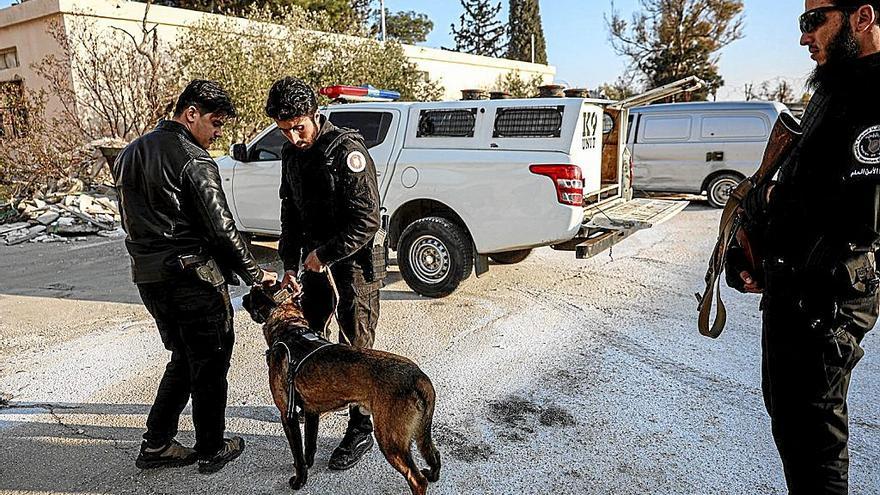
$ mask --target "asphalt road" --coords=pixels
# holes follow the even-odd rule
[[[719,212],[696,204],[666,224],[637,235],[592,260],[578,261],[572,255],[541,248],[520,265],[494,266],[485,277],[468,279],[457,293],[441,301],[422,298],[409,291],[394,268],[383,296],[377,347],[413,358],[432,379],[438,394],[434,436],[444,461],[440,479],[428,492],[436,494],[592,493],[599,494],[784,494],[784,482],[760,394],[760,323],[756,298],[727,291],[729,326],[717,341],[698,336],[693,293],[699,290],[708,253],[714,240]],[[236,316],[237,341],[230,378],[227,431],[246,437],[245,455],[213,476],[199,476],[194,467],[142,472],[133,467],[145,419],[167,356],[128,276],[128,262],[120,239],[96,239],[84,243],[0,247],[0,391],[9,402],[0,408],[0,493],[286,493],[291,457],[267,389],[263,342],[259,328],[240,310]],[[852,494],[880,494],[880,363],[877,334],[869,334],[864,343],[868,354],[856,370],[850,393]],[[404,481],[374,449],[354,470],[331,473],[325,464],[343,429],[345,417],[333,415],[322,422],[317,459],[303,494],[409,493]],[[194,440],[187,410],[179,439],[187,445]],[[257,248],[264,263],[276,260],[273,249]]]

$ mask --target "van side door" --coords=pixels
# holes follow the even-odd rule
[[[645,112],[639,116],[637,130],[633,147],[634,173],[634,187],[639,190],[654,191],[681,191],[683,184],[690,182],[688,175],[700,175],[705,168],[704,164],[694,152],[693,134],[696,126],[692,115],[685,113],[657,113]]]

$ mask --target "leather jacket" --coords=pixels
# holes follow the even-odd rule
[[[367,282],[372,282],[378,277],[373,268],[373,240],[380,227],[380,204],[375,165],[360,136],[356,131],[336,127],[324,116],[320,116],[318,135],[313,146],[306,150],[299,150],[287,142],[282,150],[282,178],[280,191],[282,232],[279,243],[279,255],[283,261],[285,270],[298,271],[299,265],[311,250],[316,250],[319,260],[326,265],[345,264],[363,272]]]
[[[177,263],[180,255],[197,254],[210,256],[218,263],[228,282],[235,280],[231,273],[238,274],[246,284],[252,284],[261,279],[261,272],[245,241],[237,230],[223,191],[218,167],[206,150],[200,147],[184,125],[172,120],[163,120],[150,132],[130,143],[115,160],[112,170],[119,201],[123,227],[127,234],[126,245],[131,258],[131,270],[134,283],[147,283],[165,281],[181,276],[182,270]]]

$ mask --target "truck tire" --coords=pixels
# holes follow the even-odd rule
[[[398,262],[402,277],[410,288],[415,292],[426,297],[439,298],[447,296],[456,290],[460,283],[470,275],[473,267],[473,250],[471,240],[463,228],[443,217],[426,217],[413,222],[402,232],[398,245]]]
[[[712,179],[707,186],[707,195],[709,204],[716,208],[724,208],[728,200],[733,189],[742,181],[742,177],[734,174],[719,174]]]
[[[518,250],[503,252],[489,254],[488,257],[497,263],[509,265],[519,263],[525,260],[531,253],[533,249],[521,249],[523,250]]]

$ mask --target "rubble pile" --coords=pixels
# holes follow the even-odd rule
[[[74,240],[84,240],[90,235],[113,236],[117,234],[120,221],[118,202],[110,190],[104,193],[92,192],[84,192],[39,194],[31,198],[14,201],[0,206],[0,236],[0,240],[7,245],[14,245],[26,242],[62,242]]]

